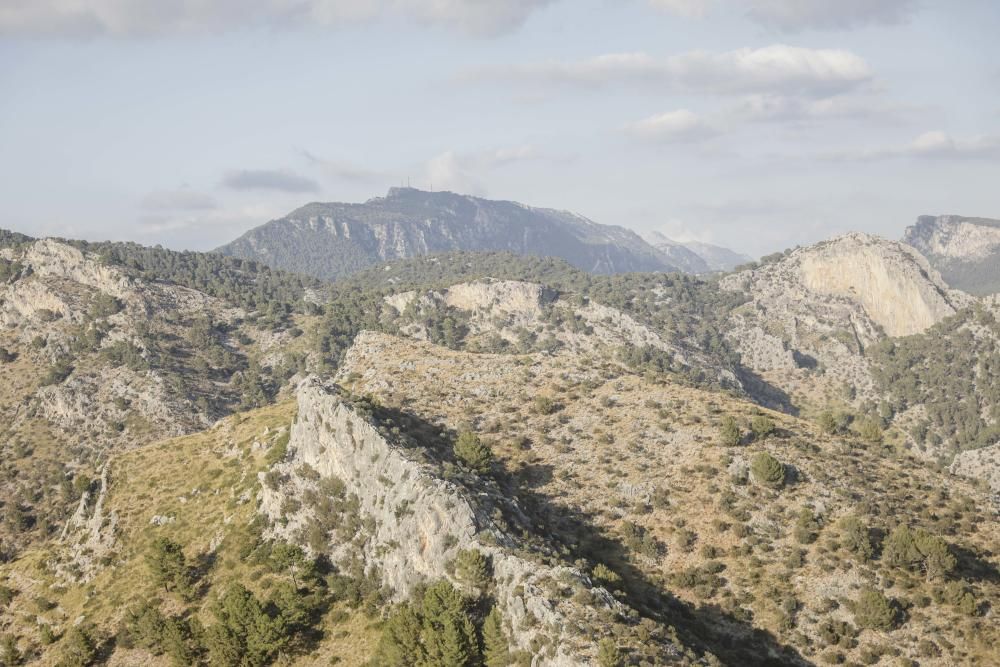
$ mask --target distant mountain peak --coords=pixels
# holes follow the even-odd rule
[[[906,229],[902,241],[922,253],[950,286],[977,295],[984,295],[1000,292],[1000,220],[978,217],[951,215],[932,216],[923,215],[918,217],[917,222]]]
[[[363,203],[311,203],[251,231],[217,250],[222,254],[258,260],[272,266],[328,279],[340,278],[385,261],[463,250],[478,251],[507,251],[515,254],[558,257],[585,271],[604,274],[643,271],[676,271],[683,268],[627,228],[600,224],[575,213],[447,192],[433,192],[399,186],[388,189],[386,196],[373,198]]]
[[[724,272],[732,271],[738,266],[752,261],[751,257],[736,252],[724,247],[696,241],[680,242],[672,239],[657,230],[646,230],[641,235],[646,241],[668,256],[671,261],[687,272],[695,273]]]

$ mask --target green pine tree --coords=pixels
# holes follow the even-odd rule
[[[494,606],[485,619],[482,633],[483,637],[484,659],[486,667],[507,667],[510,662],[509,644],[498,607]]]

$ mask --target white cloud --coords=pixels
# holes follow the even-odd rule
[[[425,165],[423,176],[428,188],[434,190],[446,190],[484,196],[488,194],[482,179],[491,171],[514,163],[545,158],[529,143],[515,146],[461,153],[450,150],[444,152],[430,159]]]
[[[842,160],[874,160],[890,158],[906,157],[936,159],[990,159],[1000,157],[1000,135],[983,135],[967,139],[956,139],[946,132],[936,130],[923,133],[908,143],[900,146],[893,146],[871,149],[851,150],[841,151],[827,155],[827,159]]]
[[[310,165],[319,169],[324,175],[332,180],[360,183],[369,183],[383,181],[389,176],[387,173],[370,169],[345,161],[328,159],[303,149],[298,152]]]
[[[748,16],[759,23],[785,31],[797,31],[805,29],[836,30],[852,29],[868,25],[890,25],[904,22],[909,19],[916,9],[916,1],[910,0],[751,0]]]
[[[140,204],[143,209],[154,211],[193,211],[214,209],[217,205],[212,196],[186,188],[175,190],[161,190],[148,193],[142,199]]]
[[[649,4],[653,7],[657,9],[681,16],[691,18],[700,18],[704,16],[715,3],[714,0],[649,0]]]
[[[814,99],[776,94],[755,94],[742,97],[726,111],[726,116],[738,120],[756,122],[803,122],[842,119],[895,121],[915,111],[916,107],[889,102],[876,96],[849,93]]]
[[[822,30],[846,30],[871,25],[891,25],[906,22],[918,8],[915,0],[647,0],[653,8],[688,18],[702,18],[717,8],[729,13],[743,10],[749,19],[767,27],[787,32],[795,32],[807,29]]]
[[[855,88],[871,80],[873,72],[863,58],[849,51],[830,49],[813,49],[777,44],[757,49],[745,48],[724,52],[694,51],[659,59],[644,53],[606,54],[582,61],[540,63],[482,68],[464,73],[464,79],[501,79],[551,84],[557,83],[596,86],[618,83],[634,83],[706,92],[729,93],[773,92],[808,94],[824,96]]]
[[[327,28],[360,21],[398,18],[447,27],[474,34],[498,34],[518,27],[535,11],[549,4],[552,0],[191,0],[183,2],[171,0],[5,0],[0,6],[0,34],[31,35],[108,35],[125,36],[209,32],[217,32],[253,26],[264,26],[280,28],[301,26]]]
[[[319,184],[315,181],[287,170],[268,170],[236,170],[228,172],[222,179],[222,186],[235,190],[270,190],[295,193],[315,192],[319,190]]]
[[[719,135],[722,131],[711,123],[691,111],[685,109],[681,109],[652,116],[630,124],[625,128],[628,133],[638,138],[666,142],[698,142]]]
[[[472,172],[468,161],[460,157],[453,151],[447,151],[430,159],[426,164],[424,177],[428,183],[427,187],[433,191],[447,190],[467,194],[486,195],[485,185]]]

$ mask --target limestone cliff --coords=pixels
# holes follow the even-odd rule
[[[904,336],[921,332],[970,303],[971,297],[950,289],[919,253],[907,246],[866,234],[853,233],[795,250],[778,260],[723,278],[722,288],[745,291],[751,300],[731,314],[728,335],[741,351],[743,363],[785,388],[810,393],[821,385],[832,391],[846,384],[855,388],[858,399],[873,394],[871,374],[861,352],[886,336]]]
[[[593,586],[586,576],[572,567],[548,564],[502,527],[501,517],[519,513],[490,483],[442,478],[438,466],[376,425],[345,397],[339,388],[310,377],[298,389],[298,413],[290,435],[286,460],[275,468],[276,475],[285,480],[278,486],[263,483],[261,511],[274,522],[274,534],[298,542],[314,511],[308,507],[288,513],[288,498],[302,498],[308,489],[330,488],[321,481],[339,479],[345,495],[357,503],[357,533],[348,542],[328,542],[327,550],[333,563],[344,563],[360,552],[367,569],[380,572],[395,599],[405,599],[419,583],[445,578],[459,584],[449,565],[461,550],[477,549],[491,560],[495,598],[509,629],[513,647],[533,651],[536,665],[580,665],[593,661],[593,638],[599,631],[602,616],[623,614],[626,610],[605,589]],[[578,591],[572,598],[548,593],[554,588]]]

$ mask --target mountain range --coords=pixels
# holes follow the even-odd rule
[[[249,249],[292,229],[293,244],[316,243],[310,263],[317,274],[331,250],[365,260],[337,267],[335,282],[269,267],[263,250],[250,258],[0,233],[0,663],[56,665],[725,665],[901,664],[935,667],[997,664],[1000,583],[1000,297],[961,291],[937,270],[942,256],[987,270],[990,223],[923,218],[902,242],[854,232],[750,262],[722,275],[706,275],[686,246],[598,225],[568,214],[446,194],[401,190],[363,205],[312,205],[239,241]],[[490,251],[437,248],[470,219],[475,238],[577,239],[562,260],[514,243]]]
[[[424,192],[416,189],[393,187],[385,197],[373,198],[362,204],[312,203],[252,230],[216,250],[221,254],[261,261],[273,267],[329,279],[341,278],[381,262],[456,251],[508,251],[516,254],[560,257],[581,270],[602,274],[650,271],[701,273],[727,269],[750,259],[714,246],[676,244],[659,234],[652,244],[625,227],[599,224],[573,213],[444,192]]]

